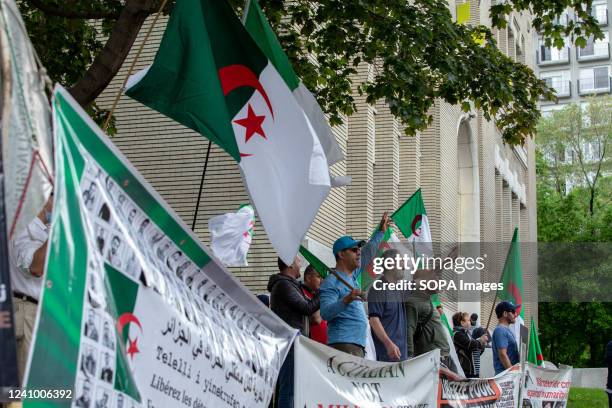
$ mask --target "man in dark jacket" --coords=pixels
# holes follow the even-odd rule
[[[461,366],[467,378],[478,378],[479,374],[474,363],[474,352],[482,353],[487,342],[488,337],[486,333],[478,339],[473,339],[469,333],[470,321],[469,314],[464,312],[457,312],[452,316],[453,326],[453,342],[455,346]]]
[[[319,309],[320,304],[318,292],[312,299],[308,299],[302,292],[300,282],[296,281],[300,276],[300,266],[299,257],[290,265],[286,265],[279,257],[278,264],[280,272],[270,277],[267,288],[270,293],[270,308],[284,321],[293,328],[299,329],[301,334],[306,334],[309,326],[309,317]],[[294,380],[294,350],[292,346],[280,370],[278,379],[279,387],[278,408],[293,408]]]

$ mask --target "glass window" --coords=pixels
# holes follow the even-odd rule
[[[610,85],[609,74],[609,66],[604,66],[602,67],[586,68],[580,70],[580,91],[583,92],[591,90],[596,90],[609,89]]]
[[[609,43],[609,33],[606,32],[603,39],[599,40],[593,40],[593,37],[590,37],[587,41],[587,45],[583,48],[579,48],[579,57],[600,56],[607,56],[609,51],[608,45]]]

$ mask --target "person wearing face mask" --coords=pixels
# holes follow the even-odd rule
[[[10,274],[13,293],[13,302],[15,318],[15,329],[17,352],[17,359],[20,381],[22,381],[30,348],[40,294],[42,288],[43,276],[46,259],[50,222],[53,206],[53,193],[51,193],[43,208],[27,227],[15,234],[10,243]]]

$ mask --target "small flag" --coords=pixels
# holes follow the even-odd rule
[[[537,328],[533,317],[531,317],[531,323],[529,341],[529,347],[527,360],[531,363],[535,365],[541,366],[543,363],[543,356],[538,337]]]
[[[511,301],[518,306],[517,311],[516,322],[509,327],[513,332],[517,341],[520,342],[520,328],[524,323],[523,292],[523,286],[520,245],[518,239],[518,228],[515,228],[509,251],[507,256],[502,274],[503,289],[498,295],[501,300]]]
[[[415,256],[424,254],[433,255],[432,240],[429,225],[424,203],[422,198],[421,189],[419,188],[402,206],[391,215],[391,217],[396,225],[409,242],[413,243]]]
[[[330,273],[330,268],[307,249],[303,246],[300,246],[300,253],[306,260],[319,274],[323,279]]]
[[[246,257],[252,241],[253,232],[255,221],[255,216],[254,211],[251,205],[244,205],[235,213],[227,213],[214,217],[209,220],[209,229],[211,236],[211,248],[215,256],[226,266],[240,267],[241,266],[248,266]]]
[[[224,0],[181,0],[175,6],[153,63],[149,68],[134,75],[128,83],[127,95],[196,131],[213,141],[238,162],[248,193],[270,241],[281,259],[288,264],[293,262],[302,240],[331,188],[327,159],[315,131],[281,75],[244,28],[229,4]]]
[[[441,313],[440,318],[441,316],[441,320],[448,331],[450,334],[452,338],[453,335],[453,330],[445,314],[446,313]],[[441,306],[442,306],[442,304],[437,293],[436,293],[431,296],[431,300],[434,307],[436,309]]]

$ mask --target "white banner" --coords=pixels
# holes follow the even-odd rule
[[[440,380],[438,395],[438,408],[516,408],[518,404],[521,373],[519,364],[501,373],[493,378],[483,379],[473,379],[465,381],[449,381],[445,379]]]
[[[546,408],[563,408],[566,406],[572,379],[572,367],[567,367],[559,369],[547,369],[527,363],[525,375],[525,379],[523,395],[523,407]]]
[[[46,279],[27,380],[27,389],[68,391],[56,396],[58,406],[67,406],[65,399],[72,399],[71,407],[90,408],[174,407],[187,408],[222,407],[241,408],[266,407],[271,399],[279,370],[297,331],[286,325],[220,265],[152,188],[114,147],[62,87],[55,91],[54,105],[57,175],[55,202],[47,263]]]
[[[313,341],[300,335],[295,342],[295,401],[294,406],[299,408],[358,407],[362,408],[373,407],[397,408],[404,407],[432,408],[436,406],[436,390],[438,385],[439,349],[411,360],[395,363],[377,362],[356,357]]]

